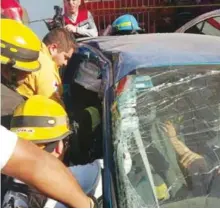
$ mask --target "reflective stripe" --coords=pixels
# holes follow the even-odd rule
[[[84,110],[88,111],[91,117],[92,123],[92,131],[94,131],[96,127],[100,124],[101,121],[99,112],[97,108],[93,107],[89,107]]]
[[[36,61],[38,59],[39,55],[39,51],[36,51],[29,49],[22,48],[4,41],[2,39],[1,41],[1,52],[2,56],[4,56],[12,60],[24,62],[29,62]]]
[[[11,128],[32,127],[54,127],[60,125],[64,125],[68,124],[68,118],[65,116],[55,117],[37,116],[14,116],[11,122]]]
[[[115,27],[119,28],[123,27],[132,26],[132,23],[130,22],[124,22],[119,24]]]

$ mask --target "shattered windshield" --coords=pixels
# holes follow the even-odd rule
[[[138,69],[134,73],[123,78],[114,86],[115,100],[112,106],[112,118],[114,157],[116,173],[118,201],[120,207],[219,207],[220,203],[220,66],[201,66],[187,66],[165,67],[146,69]]]

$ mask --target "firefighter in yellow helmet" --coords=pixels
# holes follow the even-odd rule
[[[14,20],[6,19],[1,19],[1,54],[0,56],[1,64],[3,64],[7,67],[13,68],[14,69],[9,71],[15,72],[14,68],[15,69],[27,72],[31,72],[36,71],[40,69],[40,64],[38,60],[39,56],[39,53],[41,49],[41,42],[39,38],[29,28],[18,22]]]
[[[68,118],[66,113],[63,107],[58,103],[53,100],[47,98],[39,95],[34,95],[36,96],[31,97],[16,108],[11,122],[11,131],[16,132],[19,137],[23,139],[31,141],[36,144],[43,148],[47,149],[49,147],[53,144],[53,148],[58,147],[59,143],[70,136],[71,132],[69,128]],[[55,154],[61,154],[63,150],[57,150],[58,152]],[[52,151],[57,151],[53,149],[52,149]]]
[[[41,148],[45,150],[61,160],[67,165],[69,164],[68,153],[70,142],[72,139],[67,115],[63,107],[55,101],[39,95],[35,95],[21,104],[15,109],[11,124],[11,131],[14,132],[22,139],[31,141],[36,144]],[[4,197],[3,204],[4,207],[38,207],[42,208],[49,205],[51,208],[50,202],[45,196],[38,193],[32,188],[28,186],[28,189],[24,190],[24,185],[14,179]],[[101,173],[101,169],[99,163],[96,161],[90,164],[69,167],[70,171],[75,177],[85,193],[89,195],[93,195],[100,179]],[[54,207],[65,207],[60,203],[56,202]],[[91,196],[91,201],[94,207],[95,199]],[[53,171],[51,171],[51,175],[53,175]]]
[[[41,42],[37,36],[27,27],[17,21],[9,19],[0,19],[1,31],[1,52],[0,56],[1,70],[1,97],[2,101],[1,114],[1,123],[9,129],[10,119],[16,106],[22,102],[23,98],[16,91],[21,84],[26,80],[28,75],[32,73],[40,70],[41,65],[39,61],[38,61],[41,48]]]
[[[39,56],[42,44],[40,40],[31,29],[15,20],[7,19],[1,19],[1,53],[0,57],[1,67],[1,83],[10,88],[17,91],[18,87],[22,84],[28,75],[36,71],[40,70],[41,65],[39,61]],[[5,105],[9,104],[14,101],[8,101]]]
[[[62,104],[62,85],[59,72],[59,68],[67,64],[67,63],[75,49],[75,43],[70,33],[63,28],[59,28],[52,31],[44,38],[44,45],[37,37],[31,30],[31,29],[14,20],[6,19],[1,19],[1,52],[2,50],[1,60],[3,83],[12,88],[21,95],[28,98],[34,95],[41,95],[53,99]]]

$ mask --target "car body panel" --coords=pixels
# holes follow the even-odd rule
[[[220,56],[220,40],[218,37],[206,36],[190,34],[179,34],[144,34],[125,36],[114,36],[100,37],[96,39],[89,40],[88,42],[96,42],[99,46],[102,51],[107,52],[115,53],[119,54],[118,61],[114,67],[114,78],[115,82],[116,82],[136,68],[145,67],[154,67],[174,65],[190,65],[199,63],[202,64],[208,64],[210,63],[215,64],[219,62]]]
[[[87,44],[96,45],[103,53],[107,55],[111,54],[112,55],[111,59],[112,63],[107,70],[103,71],[103,77],[105,85],[103,105],[103,135],[104,157],[104,165],[105,167],[104,172],[103,191],[104,207],[118,207],[118,200],[121,195],[117,190],[116,169],[115,171],[116,166],[114,160],[114,155],[115,151],[112,142],[112,116],[113,118],[112,112],[113,102],[115,101],[116,97],[114,90],[117,83],[123,78],[131,73],[135,70],[140,68],[153,70],[157,67],[161,67],[165,66],[169,68],[175,66],[188,66],[199,65],[204,66],[208,65],[213,66],[220,66],[220,40],[218,37],[189,34],[183,34],[177,33],[175,34],[149,34],[129,36],[99,37],[94,39],[84,40]],[[113,74],[113,80],[111,78]]]
[[[201,22],[202,22],[209,19],[219,17],[220,19],[220,9],[218,9],[207,13],[205,13],[199,16],[188,22],[181,27],[177,30],[175,31],[178,33],[184,33],[189,29],[198,24]],[[219,26],[217,27],[220,27],[220,23],[219,21]]]

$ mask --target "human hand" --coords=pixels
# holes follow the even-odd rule
[[[77,27],[70,24],[69,24],[64,27],[70,32],[76,33],[77,31]]]
[[[170,138],[176,137],[176,132],[175,128],[171,122],[170,121],[166,121],[165,124],[165,125],[164,129],[167,134]]]

